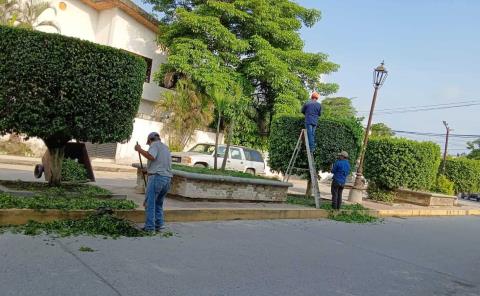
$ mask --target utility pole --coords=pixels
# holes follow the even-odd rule
[[[447,122],[445,121],[443,121],[443,123],[446,129],[446,136],[444,152],[443,159],[442,172],[445,173],[446,167],[446,162],[448,146],[450,132],[453,131],[449,126]]]

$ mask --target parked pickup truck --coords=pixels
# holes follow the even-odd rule
[[[264,175],[266,166],[261,153],[253,149],[231,145],[227,161],[226,169],[244,172],[256,175]],[[172,163],[174,163],[197,167],[210,168],[214,168],[214,155],[215,145],[201,143],[196,145],[187,152],[176,152],[172,153]],[[219,145],[218,148],[217,167],[221,166],[224,158],[226,147],[225,145]]]

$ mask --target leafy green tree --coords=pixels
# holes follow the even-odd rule
[[[60,34],[60,29],[54,21],[38,21],[39,17],[48,10],[52,10],[56,15],[56,9],[46,1],[40,0],[0,0],[0,25],[15,26],[26,29],[34,30],[40,27],[47,26],[55,28]]]
[[[17,2],[17,0],[0,0],[0,25],[9,26],[13,26],[18,16],[18,12],[19,6]]]
[[[374,137],[391,137],[395,136],[395,134],[392,129],[385,124],[383,123],[376,123],[371,126],[371,136]]]
[[[46,143],[50,157],[50,185],[59,185],[61,181],[62,162],[66,143],[73,139],[97,143],[120,142],[128,139],[132,132],[134,119],[139,107],[146,70],[145,60],[124,51],[56,34],[51,34],[9,27],[0,26],[0,134],[11,133],[18,133],[40,138]]]
[[[215,107],[217,112],[217,118],[216,135],[215,139],[214,162],[214,169],[216,170],[218,167],[218,152],[219,138],[222,120],[223,119],[228,107],[232,100],[232,97],[230,96],[226,93],[219,91],[215,89],[213,92],[213,98],[215,103]]]
[[[261,136],[268,136],[273,115],[298,113],[302,103],[308,96],[307,89],[315,89],[325,95],[335,92],[339,86],[335,84],[328,84],[320,82],[320,76],[337,70],[339,66],[327,60],[327,55],[320,53],[307,53],[303,51],[304,44],[300,37],[299,31],[303,25],[311,27],[321,18],[318,10],[305,8],[290,0],[267,1],[263,0],[234,0],[230,1],[212,0],[147,0],[163,17],[158,42],[169,50],[169,60],[163,64],[157,74],[157,81],[163,81],[165,76],[174,73],[187,76],[212,97],[213,90],[227,93],[237,86],[242,89],[243,95],[249,98],[248,112],[244,114],[243,122],[253,122],[255,128],[248,124],[249,130]]]
[[[480,160],[480,138],[471,142],[467,142],[467,149],[471,150],[470,151],[470,152],[467,156],[468,158],[473,159]]]
[[[56,14],[56,10],[48,1],[40,0],[23,0],[23,2],[20,2],[17,20],[16,19],[17,26],[22,28],[34,30],[40,27],[45,26],[52,27],[57,30],[58,33],[62,32],[55,22],[46,20],[44,21],[38,21],[39,17],[48,10],[52,10]]]
[[[353,107],[351,99],[344,97],[335,97],[331,98],[326,98],[321,102],[322,108],[322,116],[326,118],[355,118],[357,114],[357,110]]]
[[[164,124],[164,128],[169,136],[169,148],[175,151],[182,151],[192,137],[196,129],[207,127],[213,121],[213,104],[209,98],[198,91],[196,86],[190,80],[180,80],[176,87],[175,92],[165,92],[162,100],[156,105],[156,110],[159,115],[168,113],[170,118]]]

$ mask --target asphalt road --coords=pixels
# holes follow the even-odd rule
[[[368,225],[346,224],[327,220],[315,221],[300,221],[296,220],[183,223],[170,224],[169,228],[177,234],[173,237],[163,238],[120,239],[116,240],[87,237],[64,238],[60,239],[46,236],[30,237],[11,234],[0,235],[0,296],[45,295],[196,295],[352,295],[379,296],[398,295],[480,295],[480,217],[454,217],[456,218],[389,219],[379,224]],[[95,252],[79,252],[81,246],[91,247]]]

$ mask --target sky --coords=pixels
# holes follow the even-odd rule
[[[373,92],[372,79],[372,71],[383,59],[389,72],[386,82],[379,91],[373,122],[384,122],[394,130],[445,134],[445,127],[441,121],[447,121],[454,134],[480,135],[480,40],[479,36],[480,20],[480,1],[475,0],[319,0],[297,0],[304,7],[319,9],[323,18],[311,28],[302,28],[301,33],[307,52],[320,52],[328,54],[330,60],[340,65],[340,69],[336,73],[323,77],[325,81],[340,84],[340,90],[335,96],[353,97],[353,103],[361,116],[368,116]],[[418,111],[424,107],[411,108],[419,112],[410,112],[386,114],[380,110],[385,109],[436,105],[442,107],[467,101],[478,105],[440,110]],[[454,154],[464,152],[467,139],[452,137],[449,146],[449,153]],[[417,140],[432,140],[444,146],[444,137],[439,137],[396,134]],[[134,0],[148,11],[149,7],[142,4],[142,0]]]

